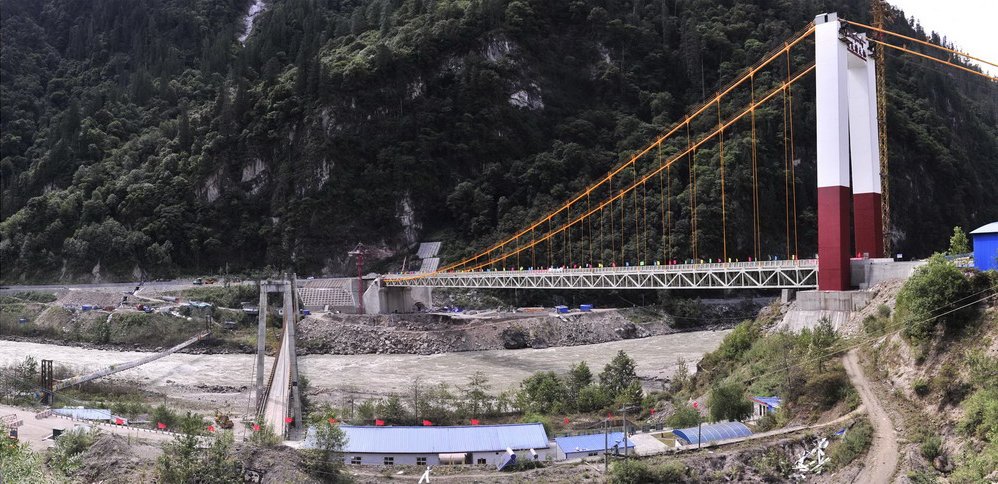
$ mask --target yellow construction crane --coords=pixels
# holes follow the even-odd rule
[[[886,102],[887,98],[885,78],[885,55],[883,46],[876,48],[875,57],[878,128],[881,187],[883,249],[885,253],[880,256],[890,255],[894,252],[891,245],[890,226],[891,228],[890,215],[889,170],[886,128]],[[889,14],[889,7],[884,0],[871,0],[872,26],[883,30]],[[875,33],[873,35],[883,35]]]

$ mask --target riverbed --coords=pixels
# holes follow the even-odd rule
[[[567,372],[571,365],[585,360],[596,375],[621,349],[635,359],[638,374],[647,390],[661,390],[664,380],[673,375],[679,357],[686,361],[691,371],[704,353],[716,349],[729,330],[680,333],[589,345],[540,349],[498,350],[420,355],[380,354],[354,355],[310,355],[299,358],[300,371],[307,379],[316,400],[340,403],[349,395],[357,397],[373,397],[406,391],[418,375],[423,385],[449,384],[453,386],[466,384],[470,375],[480,371],[486,375],[494,393],[516,388],[520,381],[536,371]],[[244,354],[218,354],[200,355],[179,353],[111,376],[114,380],[133,382],[148,390],[208,407],[226,408],[236,412],[247,405],[254,380],[254,356]],[[148,356],[148,352],[113,351],[24,342],[0,341],[0,366],[18,362],[29,356],[38,360],[51,359],[78,374]],[[268,357],[265,364],[269,372],[274,360]]]

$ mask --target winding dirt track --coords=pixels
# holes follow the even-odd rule
[[[897,436],[893,423],[871,388],[871,384],[865,375],[859,362],[858,350],[852,349],[843,358],[844,367],[852,383],[857,390],[869,415],[869,419],[874,430],[873,442],[867,455],[864,467],[852,482],[858,483],[888,483],[894,475],[898,462],[898,451]]]

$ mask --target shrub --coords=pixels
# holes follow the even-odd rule
[[[843,467],[851,462],[857,457],[865,452],[872,442],[873,429],[865,419],[854,424],[846,433],[842,440],[833,444],[827,452],[832,464],[835,468],[839,468]]]
[[[877,316],[881,318],[889,318],[891,314],[891,308],[884,304],[880,304],[877,308]]]
[[[677,406],[677,407],[674,413],[665,420],[666,425],[675,428],[686,428],[695,426],[702,422],[702,418],[699,412],[695,409],[687,405]]]
[[[964,416],[958,427],[961,432],[980,439],[998,438],[998,388],[986,388],[977,391],[963,402]]]
[[[931,462],[942,453],[942,440],[938,435],[932,434],[927,436],[922,442],[920,448],[922,456],[926,458],[930,462]]]
[[[752,409],[751,403],[744,395],[744,389],[739,383],[731,383],[719,385],[712,388],[709,397],[709,410],[711,421],[731,420],[735,421],[743,419],[751,415]]]
[[[885,326],[884,320],[873,315],[868,315],[863,319],[862,324],[865,333],[872,336],[883,334]]]
[[[844,398],[850,386],[847,375],[842,367],[837,367],[826,372],[815,375],[806,382],[802,394],[803,401],[814,403],[819,409],[824,410],[829,409]]]
[[[959,269],[947,261],[942,255],[936,254],[930,258],[927,264],[919,268],[906,282],[897,296],[895,319],[904,325],[903,335],[914,344],[926,343],[939,325],[948,331],[961,329],[977,311],[972,305],[946,314],[944,310],[952,310],[968,302],[964,298],[971,294],[971,284]]]
[[[65,475],[69,476],[82,464],[81,455],[90,448],[100,435],[99,429],[95,428],[88,430],[80,428],[65,432],[56,439],[56,446],[52,449],[48,462],[51,467],[58,470]]]
[[[930,390],[930,386],[929,381],[923,378],[919,378],[913,381],[912,386],[914,393],[920,397],[923,397],[929,394]]]

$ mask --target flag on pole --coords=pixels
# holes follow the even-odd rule
[[[337,419],[335,418],[329,418],[328,420],[331,425],[333,425],[337,423]]]
[[[208,431],[211,432],[215,432],[215,427],[213,425],[209,425],[207,428]]]
[[[694,401],[692,405],[694,407],[692,408],[698,409],[699,407],[699,403],[696,401]]]
[[[478,424],[480,423],[478,419],[471,419],[470,421],[472,426],[476,425],[480,425]]]
[[[115,424],[118,425],[124,425],[124,421],[122,418],[118,417],[116,417],[115,420]]]
[[[159,430],[163,430],[167,428],[167,426],[165,423],[159,422],[157,423],[157,427]]]
[[[566,425],[570,423],[570,422],[569,418],[565,417],[563,420],[564,424],[566,424]]]
[[[650,414],[654,415],[656,411],[655,407],[650,409]]]
[[[383,426],[385,425],[385,421],[384,420],[376,419],[375,421],[375,425],[378,426]]]
[[[286,416],[285,421],[287,424],[291,424],[293,421],[294,420],[293,417],[287,417]]]
[[[259,424],[253,424],[252,428],[254,432],[259,431],[260,431],[261,428]]]
[[[432,422],[424,419],[422,422],[423,426],[432,426]]]

